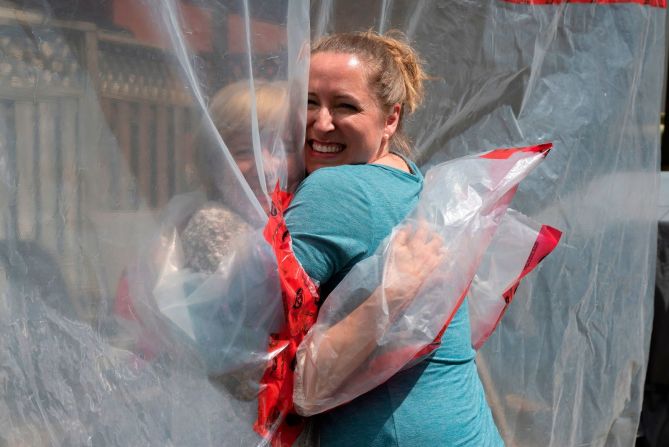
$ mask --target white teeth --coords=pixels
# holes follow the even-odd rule
[[[324,145],[314,142],[313,141],[312,146],[312,147],[315,151],[325,153],[333,153],[340,152],[344,149],[343,145]]]

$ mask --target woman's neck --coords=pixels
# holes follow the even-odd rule
[[[411,170],[406,161],[400,156],[392,152],[389,152],[372,162],[372,164],[376,164],[393,167],[394,168],[411,174]]]

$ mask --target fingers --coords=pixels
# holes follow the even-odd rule
[[[394,237],[394,244],[399,245],[403,245],[401,246],[407,245],[407,242],[411,233],[411,229],[410,225],[404,225],[397,231]]]
[[[417,223],[415,232],[412,237],[408,239],[408,244],[411,250],[415,252],[426,250],[431,253],[438,251],[444,244],[443,240],[439,234],[432,230],[427,222],[422,220]]]
[[[398,229],[393,237],[391,253],[395,263],[411,270],[431,269],[438,265],[444,257],[444,243],[443,239],[439,234],[432,230],[429,224],[425,221],[420,221],[409,223]]]
[[[440,246],[433,254],[430,258],[429,266],[425,267],[433,271],[437,266],[441,265],[444,260],[446,256],[446,250],[442,247]]]
[[[440,235],[435,235],[430,242],[426,245],[425,250],[434,256],[442,257],[445,253],[444,245],[443,240]]]
[[[412,241],[416,244],[426,245],[431,236],[431,232],[426,222],[422,220],[418,222]]]
[[[444,241],[441,235],[431,230],[428,235],[429,239],[426,240],[426,245],[428,249],[435,251],[439,251],[444,245]]]
[[[433,243],[437,245],[443,245],[443,240],[440,235],[431,229],[429,225],[424,221],[420,221],[416,223],[408,223],[397,229],[393,238],[393,243],[396,245],[403,245],[419,247],[425,247]]]

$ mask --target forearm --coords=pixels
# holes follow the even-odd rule
[[[314,413],[313,409],[324,409],[335,401],[341,403],[342,396],[336,395],[347,380],[354,380],[351,375],[362,367],[378,347],[379,341],[383,338],[397,318],[415,298],[427,278],[443,258],[441,239],[428,232],[426,225],[419,225],[414,234],[409,226],[399,230],[392,238],[390,248],[384,259],[383,276],[381,283],[368,298],[347,316],[329,328],[315,327],[305,339],[298,350],[296,377],[296,395],[305,412]],[[330,299],[342,300],[346,296],[334,296]]]
[[[302,376],[299,384],[305,401],[316,403],[333,395],[340,387],[370,356],[378,345],[378,341],[407,303],[413,299],[415,292],[412,287],[407,287],[402,293],[398,288],[379,286],[361,305],[339,322],[317,337],[310,337],[301,351],[301,358],[298,358],[298,373]]]

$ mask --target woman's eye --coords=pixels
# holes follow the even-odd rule
[[[308,102],[308,106],[316,106],[318,105],[316,101],[312,99],[309,99]]]
[[[244,149],[239,149],[233,152],[232,156],[236,159],[249,159],[254,158],[254,154],[252,149],[250,148],[246,148]]]
[[[357,106],[353,105],[354,104],[343,103],[338,106],[338,107],[345,110],[357,112],[358,110]]]

